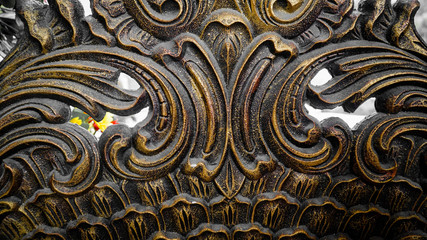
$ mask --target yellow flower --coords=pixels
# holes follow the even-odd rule
[[[108,112],[107,112],[104,117],[100,122],[97,122],[95,121],[96,126],[103,132],[105,131],[107,127],[114,124],[113,121],[113,114]]]
[[[79,117],[75,117],[69,121],[72,123],[74,123],[80,125],[82,124],[82,121]]]

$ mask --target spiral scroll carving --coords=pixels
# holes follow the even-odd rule
[[[423,239],[427,237],[427,113],[427,46],[414,27],[412,18],[420,4],[416,1],[397,1],[393,7],[389,1],[363,0],[356,11],[351,0],[235,0],[225,1],[203,0],[91,0],[92,15],[84,16],[79,1],[51,0],[46,4],[29,0],[18,0],[15,9],[25,28],[18,43],[0,65],[0,239],[372,239]],[[353,128],[337,116],[320,121],[309,113],[307,105],[319,109],[343,108],[350,115],[371,98],[375,98],[375,111]],[[77,110],[90,116],[88,124],[101,123],[106,116],[130,117],[148,107],[148,116],[133,126],[119,123],[103,130],[102,134],[95,136],[74,121],[72,115]],[[330,73],[330,79],[321,85],[312,81],[323,69]],[[123,87],[122,75],[134,81],[135,87]]]
[[[180,33],[196,27],[200,21],[202,21],[212,10],[215,0],[202,1],[178,0],[126,0],[124,2],[130,12],[135,18],[137,22],[144,30],[149,32],[154,36],[161,38],[169,38],[177,35]]]

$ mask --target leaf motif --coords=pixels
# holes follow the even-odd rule
[[[81,4],[78,0],[55,0],[56,4],[58,5],[57,8],[62,17],[68,22],[72,29],[72,34],[71,41],[76,45],[81,42],[81,39],[83,36],[81,21],[84,16],[84,12],[83,8]]]
[[[403,111],[417,111],[421,112],[427,108],[427,89],[423,88],[415,89],[411,86],[405,85],[400,85],[386,90],[382,93],[376,98],[375,107],[377,111],[387,113],[397,113]]]
[[[124,236],[128,239],[148,239],[148,237],[161,229],[158,213],[154,208],[137,206],[130,206],[122,211],[116,213],[112,218],[111,224],[115,230],[115,239],[118,239]]]
[[[126,55],[124,51],[116,48],[111,49],[103,53],[104,48],[97,46],[82,46],[78,47],[58,50],[34,59],[28,62],[3,79],[0,83],[0,93],[3,97],[0,101],[1,105],[7,105],[16,99],[30,98],[36,96],[43,96],[69,102],[85,111],[97,120],[102,120],[106,110],[118,114],[133,113],[141,109],[144,106],[138,104],[144,100],[144,93],[142,89],[131,91],[122,90],[118,87],[117,82],[120,70],[111,66],[118,66],[117,61],[126,61],[126,59],[121,60],[121,55]],[[125,66],[120,66],[122,70],[126,71]],[[133,62],[133,59],[127,59],[127,61]]]
[[[250,215],[249,217],[251,202],[249,198],[242,197],[241,195],[237,195],[230,199],[221,196],[214,199],[210,202],[210,206],[212,214],[212,223],[221,224],[226,226],[230,228],[241,223],[245,223],[250,221]]]
[[[331,234],[336,233],[340,227],[347,213],[347,209],[345,207],[331,199],[331,201],[323,198],[319,198],[315,199],[309,200],[304,203],[305,206],[300,214],[297,226],[301,226],[306,225],[310,231],[318,236],[325,236]]]
[[[114,125],[108,128],[101,137],[99,143],[102,149],[103,156],[106,160],[107,165],[113,173],[124,178],[150,180],[161,178],[167,174],[181,162],[184,156],[188,153],[188,149],[197,129],[190,127],[191,121],[188,120],[193,116],[193,106],[183,103],[189,101],[189,96],[179,79],[166,69],[148,58],[135,55],[131,55],[133,60],[129,65],[128,71],[129,75],[134,76],[144,88],[146,97],[151,99],[151,108],[147,120],[137,124],[133,130],[124,125]],[[141,108],[145,105],[139,104],[134,105]]]
[[[4,107],[0,111],[0,133],[5,133],[11,130],[17,126],[25,125],[31,123],[39,123],[43,121],[51,123],[59,123],[57,124],[65,123],[70,119],[71,113],[69,107],[65,104],[55,100],[40,98],[31,98],[33,99],[28,99],[17,102]]]
[[[239,224],[235,226],[231,229],[232,233],[232,235],[231,239],[241,240],[248,239],[273,240],[273,235],[272,231],[261,226],[257,223],[253,223],[251,224]]]
[[[95,18],[91,16],[88,16],[84,18],[84,20],[88,25],[89,29],[93,35],[99,38],[103,39],[108,46],[113,47],[116,45],[116,41],[115,37],[106,30],[100,21],[99,21]]]
[[[160,210],[160,214],[165,224],[165,227],[167,231],[177,232],[181,234],[186,234],[197,227],[203,223],[209,223],[209,215],[207,207],[207,203],[203,200],[192,197],[186,194],[182,194],[175,197],[163,203]]]
[[[216,186],[219,188],[224,196],[230,199],[236,196],[239,192],[243,185],[245,181],[245,176],[241,174],[233,160],[231,156],[228,156],[226,161],[224,165],[222,166],[222,170],[219,174],[215,179]]]
[[[0,110],[1,116],[0,121],[1,125],[0,130],[1,135],[0,140],[0,157],[5,159],[5,163],[14,162],[19,162],[29,167],[30,171],[42,186],[49,187],[53,190],[65,195],[72,195],[84,192],[93,185],[98,176],[100,168],[99,154],[94,137],[89,133],[73,124],[66,123],[70,115],[70,109],[64,104],[51,100],[34,98],[36,99],[18,101],[11,105]],[[47,154],[41,150],[47,148],[51,149],[51,153]],[[22,148],[28,154],[21,154]],[[24,195],[26,190],[21,189]],[[48,104],[55,103],[52,107]]]
[[[112,0],[94,0],[92,4],[95,12],[99,15],[98,20],[101,21],[105,21],[105,29],[101,26],[92,29],[98,32],[102,30],[106,30],[113,34],[120,45],[127,49],[134,49],[143,55],[150,55],[152,48],[161,41],[137,25],[136,19],[132,19],[132,17],[127,11],[125,7],[124,2]]]
[[[156,58],[179,80],[181,85],[189,95],[189,99],[184,101],[185,105],[190,105],[194,107],[185,106],[187,118],[195,130],[194,140],[188,159],[183,167],[183,171],[188,174],[193,174],[206,181],[212,180],[218,173],[224,161],[228,144],[227,123],[227,113],[225,85],[224,78],[211,52],[204,48],[203,44],[197,36],[190,34],[182,34],[176,38],[171,42],[159,45],[153,52]],[[184,97],[181,93],[179,97]]]
[[[399,16],[394,18],[394,21],[392,22],[391,35],[391,43],[400,48],[414,52],[422,55],[427,60],[427,46],[425,42],[421,36],[417,32],[412,18],[416,13],[420,5],[419,1],[413,0],[411,1],[397,1],[393,8],[395,13],[399,13]]]
[[[118,187],[113,184],[98,183],[89,194],[91,206],[96,216],[104,218],[110,218],[113,214],[122,210],[125,208],[125,204],[122,198],[119,193],[121,192]],[[83,198],[82,201],[83,203]]]
[[[23,237],[22,239],[25,240],[40,239],[59,240],[67,240],[65,232],[61,229],[56,228],[47,226],[43,226],[36,229],[31,232]]]
[[[58,228],[62,228],[66,226],[70,221],[77,219],[77,215],[75,211],[73,211],[73,207],[70,203],[67,198],[55,193],[48,189],[42,189],[34,194],[24,205],[21,210],[26,214],[30,215],[35,214],[40,214],[44,217],[44,221],[45,225],[52,227]]]
[[[296,55],[297,49],[293,42],[288,41],[275,34],[264,34],[255,39],[243,54],[245,58],[240,60],[236,66],[233,75],[229,90],[231,96],[230,103],[230,113],[232,132],[233,136],[230,140],[232,149],[237,161],[238,165],[243,171],[246,176],[252,179],[257,179],[261,177],[263,173],[274,169],[275,162],[263,142],[260,128],[262,121],[260,114],[260,107],[264,100],[266,91],[269,87],[270,75],[271,74],[281,68]],[[269,46],[272,45],[276,55],[271,52]],[[257,61],[250,61],[253,59],[257,59]]]
[[[416,31],[412,16],[415,14],[419,7],[419,2],[415,0],[403,1],[397,1],[392,8],[390,0],[383,0],[379,1],[369,0],[361,1],[359,9],[362,13],[359,18],[357,25],[361,32],[363,39],[370,40],[380,41],[384,43],[389,43],[400,48],[420,55],[425,60],[427,55],[426,44]]]
[[[277,193],[270,193],[262,194],[258,195],[254,201],[251,219],[253,223],[254,222],[260,222],[264,227],[277,231],[284,228],[287,228],[294,225],[294,221],[298,210],[301,204],[295,199],[290,196],[284,192]]]
[[[383,209],[371,206],[365,207],[358,206],[353,208],[349,212],[349,217],[345,224],[344,228],[347,233],[354,239],[365,239],[369,236],[377,236],[381,235],[386,223],[390,218],[390,214]]]
[[[54,46],[54,36],[53,32],[49,27],[47,20],[43,17],[48,10],[46,6],[42,3],[38,1],[29,1],[31,2],[19,4],[19,1],[16,7],[17,13],[22,15],[28,25],[29,34],[33,37],[40,43],[43,53],[46,53],[51,50]]]
[[[371,118],[366,120],[359,128],[355,145],[355,157],[356,169],[361,175],[365,179],[375,183],[384,183],[392,180],[396,175],[398,168],[396,160],[392,157],[388,157],[386,153],[392,150],[391,144],[394,139],[407,135],[417,135],[426,136],[427,126],[427,120],[425,114],[413,114],[401,113],[397,115],[392,115],[378,114]],[[421,149],[411,149],[411,152],[424,151]],[[410,162],[412,159],[408,159]],[[423,145],[418,147],[423,147]]]
[[[213,239],[223,240],[230,239],[230,233],[228,228],[222,225],[205,224],[201,224],[200,227],[191,232],[187,235],[187,239],[192,240]]]
[[[96,239],[113,240],[113,232],[108,223],[106,219],[100,219],[90,215],[87,215],[82,217],[75,221],[69,223],[67,229],[67,236],[76,239]]]
[[[352,134],[345,123],[337,119],[326,121],[321,125],[307,116],[303,106],[305,93],[309,78],[316,67],[316,58],[309,58],[313,55],[301,55],[298,60],[292,61],[297,52],[294,43],[280,38],[272,34],[264,34],[256,39],[250,48],[251,52],[244,61],[239,62],[236,73],[236,80],[231,102],[232,110],[233,140],[236,147],[236,154],[241,168],[245,170],[245,174],[249,174],[248,169],[251,169],[251,178],[260,175],[260,170],[272,169],[272,164],[279,159],[292,168],[309,173],[317,173],[326,171],[336,166],[348,157]],[[269,48],[267,43],[273,43],[274,48]],[[259,60],[249,62],[249,58]],[[332,145],[332,141],[337,144]]]
[[[252,33],[253,31],[250,24],[246,18],[235,10],[219,10],[212,13],[209,18],[205,21],[203,30],[200,36],[202,40],[203,40],[207,43],[218,62],[225,77],[225,82],[229,84],[232,72],[234,67],[246,46],[252,41]]]
[[[17,212],[12,212],[4,217],[4,218],[1,223],[0,228],[0,237],[4,239],[23,239],[24,236],[28,233],[35,229],[34,225],[32,224],[31,220],[26,214],[19,211],[15,211]]]
[[[387,36],[383,33],[387,33],[393,17],[393,12],[390,0],[381,0],[377,1],[369,0],[364,0],[359,3],[359,11],[363,13],[359,20],[359,26],[361,26],[364,39],[380,41],[385,43],[389,41],[387,41]]]
[[[358,41],[356,42],[349,42],[321,50],[322,52],[331,51],[327,54],[332,54],[336,51],[345,53],[346,56],[342,56],[338,59],[328,68],[332,70],[333,77],[327,84],[317,87],[309,86],[314,91],[313,95],[321,101],[313,101],[314,106],[319,107],[332,107],[344,103],[343,105],[346,110],[352,112],[364,101],[378,93],[380,89],[385,89],[398,84],[413,85],[417,83],[424,84],[427,78],[426,63],[420,60],[414,56],[401,50],[380,43],[372,44],[372,42]],[[313,53],[319,55],[319,52]],[[364,49],[362,52],[361,47]]]
[[[318,238],[313,234],[304,226],[300,226],[297,228],[289,228],[283,229],[279,231],[275,234],[276,238],[277,239],[281,240],[294,239],[299,239],[314,240]],[[339,235],[341,234],[336,234]]]
[[[137,131],[133,132],[125,126],[113,126],[102,135],[100,142],[109,167],[115,174],[135,179],[156,179],[162,177],[185,159],[184,169],[187,173],[197,175],[205,180],[211,179],[217,174],[224,159],[227,141],[221,141],[227,138],[226,129],[226,107],[223,86],[223,79],[215,64],[212,55],[204,51],[197,37],[193,35],[183,35],[173,41],[160,45],[154,50],[156,58],[166,67],[160,65],[145,57],[135,57],[135,61],[128,64],[132,66],[128,71],[140,82],[151,101],[152,110],[147,121],[142,122],[136,126]]]
[[[369,185],[363,181],[360,177],[358,177],[351,175],[347,175],[347,176],[335,178],[330,191],[329,196],[334,198],[341,203],[348,207],[352,207],[359,204],[369,204],[370,200],[377,190],[375,186]]]
[[[24,128],[17,128],[3,135],[0,139],[0,157],[6,157],[16,149],[32,146],[39,144],[42,146],[47,145],[60,151],[63,157],[56,157],[57,164],[53,163],[54,167],[53,173],[49,178],[49,185],[53,190],[65,195],[73,195],[83,192],[93,185],[98,176],[100,169],[100,163],[98,150],[93,136],[83,129],[79,128],[72,124],[65,123],[51,126],[43,123],[29,125]],[[44,169],[44,176],[50,176],[50,169]],[[49,160],[49,156],[44,156],[45,160]],[[28,158],[27,161],[33,161]]]
[[[427,224],[427,220],[422,216],[418,214],[408,214],[408,212],[401,212],[403,213],[394,214],[389,221],[386,227],[383,235],[389,238],[394,238],[396,235],[396,239],[405,239],[404,236],[407,235],[408,239],[414,238],[417,239],[422,239],[426,237],[426,233],[421,229],[424,229]]]

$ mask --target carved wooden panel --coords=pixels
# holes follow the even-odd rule
[[[15,9],[26,26],[19,43],[0,66],[0,239],[350,239],[427,239],[427,47],[414,28],[413,17],[420,4],[415,0],[399,0],[392,6],[389,0],[364,0],[356,11],[352,1],[343,0],[91,0],[93,14],[84,18],[82,7],[77,0],[50,0],[48,6],[36,0],[18,0]],[[108,127],[98,139],[85,129],[71,121],[71,106],[80,109],[99,122],[107,112],[120,116],[130,116],[149,106],[149,117],[133,127],[121,124]],[[374,98],[377,112],[352,129],[340,118],[330,118],[320,122],[306,110],[306,104],[323,110],[341,106],[350,113],[369,98]],[[333,78],[321,86],[312,85],[310,80],[322,69],[327,69]],[[140,88],[126,89],[119,87],[120,73],[128,75],[139,84]]]

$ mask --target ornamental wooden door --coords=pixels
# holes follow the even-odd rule
[[[399,0],[393,5],[387,0],[364,0],[357,8],[348,0],[91,0],[92,15],[85,17],[78,0],[49,0],[47,5],[35,0],[18,0],[16,10],[25,27],[15,48],[2,62],[0,68],[0,239],[351,239],[427,239],[427,215],[427,47],[414,28],[413,17],[420,4],[415,0]],[[307,111],[306,105],[319,109],[342,107],[350,114],[369,98],[374,98],[376,112],[352,128],[339,118],[333,117],[319,121]],[[149,106],[148,117],[134,126],[114,124],[96,136],[82,126],[82,121],[72,115],[75,109],[88,116],[87,126],[100,128],[106,116],[132,116]],[[328,70],[332,79],[318,86],[310,82],[320,70]],[[119,83],[123,74],[136,83],[137,87],[124,88]]]

